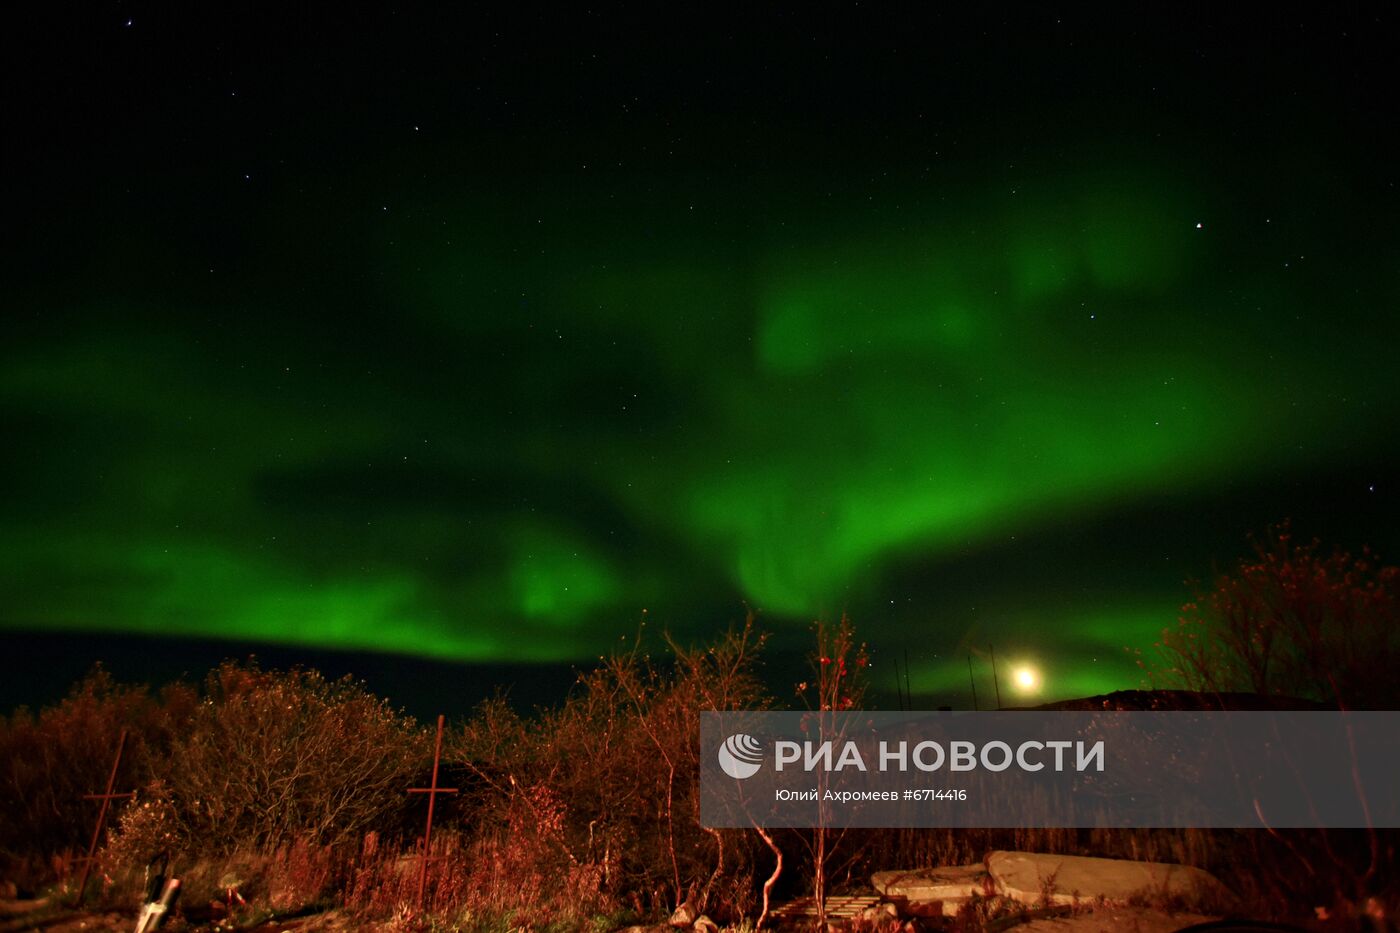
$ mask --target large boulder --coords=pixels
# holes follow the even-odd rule
[[[997,894],[1028,904],[1059,904],[1104,902],[1123,904],[1134,898],[1179,901],[1189,904],[1220,903],[1229,899],[1228,892],[1214,876],[1200,869],[1177,864],[996,850],[987,857],[986,866]]]

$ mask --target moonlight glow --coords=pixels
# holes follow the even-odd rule
[[[1039,691],[1041,687],[1041,677],[1039,671],[1030,665],[1023,664],[1014,668],[1012,674],[1013,683],[1018,692],[1025,694],[1031,694]]]

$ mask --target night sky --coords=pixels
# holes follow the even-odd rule
[[[808,5],[731,15],[710,7],[359,9],[352,6],[103,3],[13,11],[5,89],[5,320],[0,346],[0,630],[17,704],[61,692],[69,675],[111,652],[136,676],[219,655],[274,650],[291,661],[355,650],[363,668],[488,688],[494,672],[586,663],[646,626],[696,641],[758,609],[780,655],[808,645],[812,620],[849,613],[872,649],[882,690],[907,651],[916,695],[966,706],[968,649],[1039,666],[1047,699],[1139,686],[1131,648],[1148,649],[1200,578],[1245,553],[1247,533],[1290,516],[1301,535],[1399,556],[1400,163],[1391,79],[1397,50],[1394,15],[1278,8],[1265,20],[1173,8],[1150,20],[1040,7],[913,15]]]

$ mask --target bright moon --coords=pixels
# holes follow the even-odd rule
[[[1024,665],[1013,670],[1013,680],[1018,689],[1022,692],[1030,692],[1035,690],[1039,687],[1040,679],[1038,672],[1030,666]]]

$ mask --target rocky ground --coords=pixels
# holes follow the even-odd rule
[[[983,863],[875,873],[870,891],[827,899],[827,915],[834,932],[841,929],[925,933],[947,929],[1017,930],[1026,933],[1169,933],[1219,917],[1229,910],[1231,896],[1222,884],[1206,872],[1178,865],[1020,852],[993,852]],[[50,933],[114,933],[134,929],[133,912],[75,912],[44,901],[0,900],[0,933],[40,930]],[[356,930],[389,930],[391,925],[366,925],[336,910],[311,916],[285,919],[240,929],[266,933],[347,933]],[[666,925],[630,928],[626,933],[721,933],[717,925],[682,906]],[[775,914],[776,925],[794,928],[814,920],[811,904],[799,901],[785,906]],[[173,933],[235,929],[228,923],[193,925],[178,917],[164,928]]]
[[[1015,926],[1016,933],[1173,933],[1186,927],[1216,919],[1193,913],[1171,913],[1147,907],[1104,907],[1065,917],[1037,919]]]
[[[32,931],[47,933],[131,933],[135,924],[135,911],[75,911],[57,908],[44,901],[0,901],[0,933],[18,933]],[[189,924],[178,918],[161,928],[168,933],[188,933],[238,930],[242,933],[348,933],[352,931],[373,931],[381,929],[382,925],[357,922],[340,911],[333,910],[311,916],[272,921],[253,926],[236,927],[228,924]]]
[[[1071,916],[1033,919],[1007,927],[1005,918],[995,928],[1027,933],[1171,933],[1184,927],[1210,919],[1196,914],[1171,914],[1145,907],[1101,907],[1077,912]],[[46,933],[130,933],[134,925],[133,914],[118,912],[77,912],[38,909],[22,914],[0,915],[0,933],[19,933],[23,931],[42,931]],[[350,933],[354,931],[389,930],[387,925],[364,926],[336,910],[313,916],[268,923],[245,929],[260,933]],[[907,927],[903,924],[881,924],[888,928],[902,930],[935,931],[944,925],[941,920],[916,920]],[[193,927],[177,923],[163,928],[169,931],[219,930],[216,926]],[[676,933],[675,928],[664,925],[644,929],[658,933]]]

